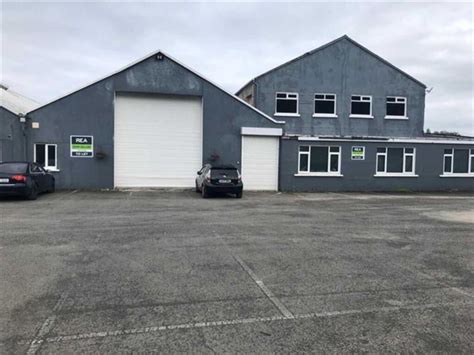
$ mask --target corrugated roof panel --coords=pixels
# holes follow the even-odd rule
[[[21,114],[19,113],[25,114],[30,111],[40,106],[41,105],[37,102],[5,87],[0,85],[0,107],[3,107],[12,112],[16,114]]]

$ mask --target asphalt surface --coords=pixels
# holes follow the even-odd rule
[[[246,193],[243,199],[220,197],[203,200],[192,191],[139,191],[105,192],[63,191],[39,197],[36,201],[0,200],[0,353],[106,353],[139,352],[187,353],[352,352],[432,352],[471,353],[474,346],[474,196],[464,194],[312,194]]]

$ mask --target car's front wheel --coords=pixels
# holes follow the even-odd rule
[[[195,190],[196,192],[200,192],[198,185],[198,183],[199,182],[195,181]]]
[[[236,198],[242,198],[243,192],[241,191],[237,193],[236,194]]]

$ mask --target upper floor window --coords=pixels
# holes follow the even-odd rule
[[[351,112],[350,117],[373,118],[372,113],[372,96],[352,95],[351,98]]]
[[[57,144],[53,144],[35,143],[34,146],[34,162],[38,164],[48,170],[57,170]]]
[[[383,147],[377,148],[376,163],[376,175],[382,176],[399,175],[408,175],[415,176],[415,148],[390,148]]]
[[[290,116],[299,116],[299,112],[298,105],[299,97],[298,93],[280,92],[276,92],[276,100],[275,115]]]
[[[386,114],[385,118],[390,119],[406,119],[407,117],[407,98],[405,97],[400,97],[390,96],[386,98]]]
[[[341,148],[338,146],[300,146],[298,156],[298,174],[302,174],[317,175],[321,174],[326,175],[340,175],[340,164]]]
[[[336,112],[336,94],[316,93],[314,96],[314,112],[313,117],[337,117]]]
[[[443,174],[447,175],[454,174],[474,174],[474,149],[444,149],[443,166]]]

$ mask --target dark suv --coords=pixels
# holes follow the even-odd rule
[[[238,199],[242,197],[243,186],[240,173],[237,168],[231,165],[218,165],[206,164],[201,170],[197,172],[198,175],[195,182],[197,192],[201,192],[203,198],[209,197],[209,193],[216,192],[235,194]]]

